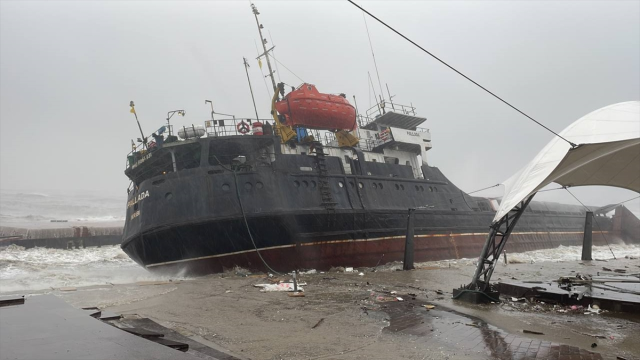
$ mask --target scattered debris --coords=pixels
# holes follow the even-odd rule
[[[291,292],[287,294],[290,297],[305,297],[305,294],[303,292],[297,291],[299,292]]]
[[[319,326],[324,322],[324,318],[322,318],[311,328],[313,329],[317,328]]]
[[[291,282],[282,282],[277,284],[254,284],[254,287],[262,288],[260,292],[286,291],[294,292],[294,284]],[[297,287],[297,290],[301,292],[305,290],[300,286],[306,286],[306,283],[300,282]]]
[[[378,296],[375,301],[382,302],[386,302],[397,301],[397,298],[395,297]]]
[[[430,310],[435,308],[435,305],[425,304],[427,305],[422,305],[428,310]]]
[[[540,335],[544,335],[544,333],[536,331],[528,330],[524,329],[523,332],[523,333],[532,334]]]
[[[436,290],[436,294],[441,295],[442,295],[445,293],[441,290]]]
[[[472,323],[469,323],[465,324],[466,326],[479,327],[477,324]]]
[[[597,347],[597,343],[592,343],[591,346],[593,348]]]
[[[361,272],[357,275],[362,276],[364,276],[364,274],[365,273]]]
[[[318,272],[314,269],[310,269],[312,270],[302,271],[299,273],[302,275],[306,275],[315,274]]]
[[[396,297],[396,300],[399,301],[403,301],[405,300],[401,297]]]
[[[592,334],[581,332],[574,330],[570,330],[578,334],[587,336],[602,339],[606,339],[607,337],[603,335]]]
[[[354,268],[352,267],[346,267],[344,271],[345,272],[353,272],[354,270]]]
[[[226,290],[225,293],[232,293],[232,291],[230,290]]]
[[[511,301],[516,302],[521,302],[525,301],[525,298],[519,298],[513,297],[512,296]]]

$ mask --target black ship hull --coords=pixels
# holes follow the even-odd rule
[[[415,261],[422,261],[476,257],[480,253],[495,212],[491,200],[467,195],[449,181],[437,168],[422,165],[420,178],[415,178],[410,166],[374,163],[358,158],[352,161],[348,172],[339,157],[329,157],[320,165],[316,155],[293,155],[276,153],[269,164],[236,170],[216,164],[226,151],[236,153],[251,146],[256,137],[246,136],[239,139],[212,139],[209,147],[205,147],[198,166],[148,177],[130,192],[122,248],[135,261],[149,270],[188,274],[202,274],[220,272],[237,266],[260,270],[267,269],[256,250],[271,268],[279,272],[300,269],[325,270],[335,266],[372,266],[402,260],[407,222],[407,209],[415,207]],[[586,211],[580,206],[532,202],[520,221],[506,248],[510,253],[581,243]],[[594,228],[594,245],[602,244],[619,236],[613,233],[612,218],[598,216],[599,228]],[[154,155],[157,159],[165,149],[160,149]],[[211,157],[206,150],[218,154]]]
[[[281,272],[299,269],[311,269],[326,270],[335,266],[371,267],[388,262],[402,260],[407,217],[407,211],[385,212],[361,212],[328,214],[324,212],[259,216],[247,218],[251,237],[242,218],[178,225],[148,233],[124,243],[123,248],[133,259],[150,270],[187,274],[202,274],[219,272],[238,266],[250,269],[268,270],[258,256],[256,248],[272,269]],[[479,254],[487,234],[487,226],[491,221],[491,215],[465,214],[453,214],[445,212],[419,212],[415,213],[415,260],[419,262],[446,259],[473,258]],[[522,219],[520,230],[514,233],[507,247],[508,252],[517,252],[556,247],[560,245],[577,245],[581,243],[584,217],[566,215],[550,217],[542,215],[530,215]],[[594,244],[604,245],[606,236],[612,232],[595,231]],[[608,235],[609,241],[613,240],[613,235]]]

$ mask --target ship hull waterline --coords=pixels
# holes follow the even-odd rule
[[[238,267],[256,271],[269,271],[255,249],[273,271],[282,272],[305,269],[327,270],[337,266],[372,267],[403,260],[406,228],[396,226],[407,213],[396,212],[396,221],[387,221],[397,227],[385,227],[358,229],[358,214],[338,216],[315,214],[314,229],[294,215],[256,217],[248,219],[252,242],[243,218],[222,220],[168,227],[133,237],[123,242],[122,249],[135,261],[150,271],[187,276],[195,276],[222,272]],[[469,258],[476,258],[482,249],[488,233],[488,227],[478,226],[436,227],[417,224],[415,228],[414,257],[416,262]],[[581,245],[584,231],[576,226],[548,227],[540,226],[550,217],[529,215],[522,227],[512,234],[506,247],[508,253]],[[608,243],[622,241],[608,231],[593,231],[593,245],[604,245]],[[341,228],[335,220],[348,218],[347,225],[357,225],[353,228],[328,232],[321,230]],[[565,224],[577,225],[579,217],[566,215]],[[482,222],[490,214],[474,217],[474,223]]]

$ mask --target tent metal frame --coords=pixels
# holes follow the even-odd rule
[[[502,253],[507,241],[519,219],[534,196],[535,193],[522,200],[521,202],[498,221],[491,225],[489,234],[485,243],[480,257],[479,258],[476,271],[470,284],[466,288],[472,290],[476,290],[486,292],[490,291],[490,286],[489,281]]]

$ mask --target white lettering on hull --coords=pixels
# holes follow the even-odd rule
[[[128,209],[144,199],[148,197],[149,197],[149,192],[148,190],[146,191],[141,193],[136,196],[132,199],[128,201],[127,206]]]

